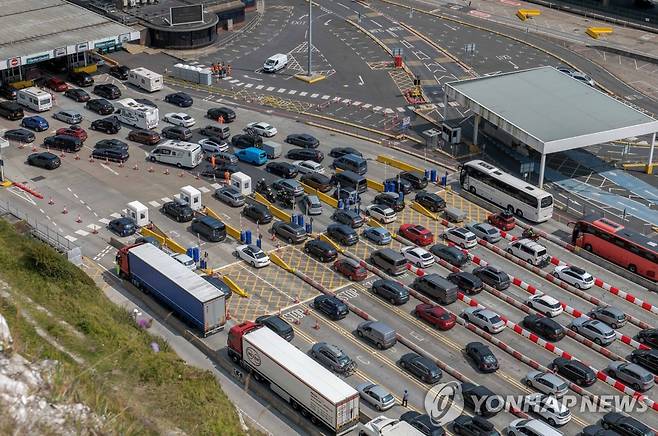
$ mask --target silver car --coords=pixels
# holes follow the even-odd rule
[[[569,328],[587,338],[593,341],[600,346],[609,346],[616,338],[616,332],[608,325],[600,321],[589,318],[585,316],[580,317],[575,319],[570,323]]]
[[[654,375],[646,369],[636,364],[622,361],[616,361],[609,364],[607,370],[609,375],[631,386],[634,390],[643,392],[649,390],[654,384]]]
[[[598,307],[587,314],[591,318],[602,321],[609,325],[614,329],[617,329],[625,325],[627,321],[627,317],[625,313],[621,310],[615,307],[611,306],[607,306],[603,307]]]
[[[469,307],[462,312],[462,317],[468,321],[478,326],[488,332],[493,334],[498,333],[504,330],[506,326],[505,322],[501,319],[499,315],[492,311],[487,309],[482,309],[474,307]]]
[[[67,110],[61,110],[57,112],[53,115],[54,118],[68,124],[78,124],[83,120],[82,115],[78,112],[74,110],[70,110],[66,109]]]
[[[541,392],[552,395],[558,398],[562,397],[568,391],[568,384],[561,378],[551,372],[531,371],[525,376],[525,382],[528,386],[532,387]]]
[[[379,385],[371,383],[364,383],[356,386],[356,389],[359,393],[361,398],[380,411],[388,410],[395,405],[396,401],[392,394]]]
[[[472,222],[468,224],[467,223],[466,228],[476,235],[477,237],[485,240],[490,243],[495,243],[501,240],[502,237],[499,229],[487,223],[480,223]]]
[[[311,356],[323,365],[338,373],[351,373],[355,371],[357,366],[355,362],[345,353],[341,349],[334,345],[324,342],[320,342],[313,345],[311,351]]]
[[[215,191],[214,196],[219,200],[233,207],[242,207],[245,203],[245,198],[236,188],[228,186],[220,188]]]

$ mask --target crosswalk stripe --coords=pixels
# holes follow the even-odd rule
[[[83,237],[89,235],[89,232],[85,231],[86,230],[78,229],[80,230],[76,230],[75,233]]]
[[[160,205],[161,204],[156,201],[150,201],[149,204],[154,207],[159,207]]]
[[[364,104],[362,107],[366,109],[370,108],[371,107],[373,106],[370,104]]]
[[[66,239],[70,241],[70,242],[74,242],[78,239],[70,235],[66,235],[65,238]]]
[[[295,94],[298,92],[295,90],[291,90],[287,93],[290,94]]]
[[[165,203],[173,201],[168,197],[163,197],[165,198],[161,198],[161,200],[164,204]]]
[[[317,98],[319,95],[320,94],[314,93],[311,95],[311,98]]]
[[[120,218],[121,216],[121,214],[120,213],[116,213],[116,212],[109,215],[113,218]]]
[[[323,95],[322,98],[323,100],[327,100],[331,97],[328,95]]]
[[[395,109],[399,112],[405,112],[405,108],[403,107],[398,107]]]
[[[264,85],[257,85],[255,89],[259,90],[264,88]]]
[[[351,105],[355,106],[359,106],[363,103],[359,101],[355,101],[351,103],[353,104]]]
[[[221,185],[218,183],[214,183],[209,186],[213,187],[214,189],[218,189],[223,185]]]
[[[286,91],[286,89],[284,88],[280,88],[276,91],[279,93],[282,93]]]
[[[97,221],[101,222],[103,224],[109,224],[110,220],[106,218],[102,218]]]
[[[254,86],[252,83],[247,83],[245,86],[245,88],[250,88]]]
[[[272,86],[271,86],[267,88],[266,91],[272,91],[276,88]]]
[[[300,91],[299,96],[306,96],[308,93],[304,91],[302,92],[301,93]]]
[[[203,193],[207,193],[210,192],[210,189],[206,188],[208,187],[202,186],[197,189]]]

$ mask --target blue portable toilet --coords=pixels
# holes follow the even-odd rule
[[[398,194],[400,201],[404,201],[404,194],[401,190],[399,193],[398,191]]]
[[[446,187],[447,183],[447,177],[445,176],[441,176],[441,185],[444,187]]]
[[[430,179],[431,175],[431,171],[429,169],[425,169],[425,177],[426,179]]]
[[[298,215],[297,221],[299,225],[303,227],[304,225],[304,216],[300,214],[301,215]]]
[[[240,233],[240,242],[244,243],[246,240],[246,236],[245,231],[241,230]]]
[[[252,242],[252,234],[251,230],[246,230],[245,234],[246,238],[246,244],[251,244]]]
[[[200,259],[200,252],[199,247],[193,247],[192,250],[192,256],[191,256],[195,263],[198,263]]]
[[[188,247],[186,251],[187,256],[188,256],[193,259],[194,257],[194,247]]]
[[[430,179],[432,183],[436,183],[437,179],[437,173],[436,169],[433,169],[431,170]]]
[[[311,222],[306,222],[305,227],[306,233],[308,234],[312,234],[313,230],[313,227]]]
[[[207,265],[207,262],[203,259],[201,259],[200,262],[200,268],[202,269],[206,269]]]

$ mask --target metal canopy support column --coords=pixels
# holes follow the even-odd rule
[[[444,88],[444,92],[443,105],[444,103],[443,111],[443,115],[444,121],[447,120],[448,101],[448,96]]]
[[[655,145],[656,133],[654,132],[651,137],[650,148],[649,158],[648,163],[649,166],[652,166],[653,162],[654,149]]]
[[[474,124],[473,143],[475,145],[477,145],[478,141],[479,126],[481,118],[480,114],[476,114],[474,120]]]
[[[543,188],[544,176],[545,167],[546,159],[546,154],[542,152],[541,157],[539,173],[539,188]]]

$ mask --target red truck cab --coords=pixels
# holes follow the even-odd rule
[[[263,327],[263,325],[255,323],[251,321],[246,321],[230,328],[227,339],[227,344],[229,351],[229,355],[234,362],[239,363],[242,359],[243,350],[242,349],[242,337],[246,334],[250,332]]]
[[[130,278],[130,269],[128,255],[129,250],[141,244],[133,244],[131,245],[127,245],[119,249],[115,258],[116,264],[119,268],[118,270],[118,274],[121,278],[128,279]]]

